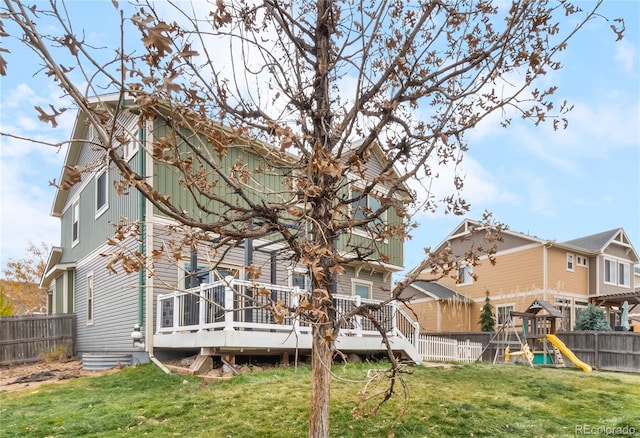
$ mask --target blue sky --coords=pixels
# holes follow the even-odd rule
[[[501,128],[496,118],[484,122],[467,136],[470,149],[461,165],[466,179],[463,195],[472,206],[468,218],[479,219],[486,209],[513,230],[552,240],[563,241],[620,227],[624,228],[636,249],[640,252],[640,2],[606,0],[600,11],[607,17],[624,17],[626,24],[625,38],[617,44],[606,20],[593,20],[578,34],[561,57],[564,68],[547,76],[544,81],[560,86],[555,95],[572,103],[575,109],[569,114],[569,128],[555,133],[549,125],[535,127],[530,123],[517,120],[507,129]],[[66,150],[28,143],[0,136],[0,261],[3,267],[8,259],[22,257],[29,241],[59,245],[59,220],[49,216],[55,191],[47,182],[58,178]],[[1,43],[13,53],[6,55],[9,75],[0,79],[0,131],[54,142],[68,140],[75,116],[69,111],[59,119],[60,127],[52,129],[38,120],[33,106],[55,103],[60,93],[40,75],[32,76],[37,67],[35,58],[25,49],[8,40]],[[424,257],[423,247],[436,247],[463,218],[438,213],[416,217],[420,224],[406,248],[405,265],[409,270]],[[74,2],[70,11],[76,25],[83,24],[88,40],[108,45],[118,35],[107,30],[115,28],[107,17],[114,17],[110,1]],[[448,193],[452,186],[445,169],[436,189],[440,194]],[[593,2],[577,2],[586,8]]]

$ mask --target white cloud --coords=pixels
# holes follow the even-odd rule
[[[501,189],[504,185],[499,181],[476,160],[467,153],[458,169],[452,164],[434,167],[434,176],[430,178],[422,177],[421,184],[414,180],[409,181],[410,187],[416,191],[419,200],[424,201],[429,195],[437,202],[454,193],[455,189],[453,181],[456,175],[460,176],[463,180],[464,185],[460,192],[461,197],[470,204],[474,211],[482,210],[499,204],[518,205],[521,201],[513,191]],[[425,215],[425,211],[417,211],[416,218]],[[440,209],[435,215],[444,215],[444,211]]]
[[[0,163],[0,169],[2,173],[2,182],[0,190],[1,208],[0,216],[2,249],[1,260],[3,266],[9,258],[19,258],[24,256],[24,251],[29,241],[36,243],[43,242],[54,245],[58,244],[60,236],[59,221],[47,215],[51,208],[53,190],[45,185],[34,185],[24,174],[28,162],[21,166],[17,165],[15,161],[3,159]],[[34,169],[37,173],[40,169]]]
[[[615,56],[614,57],[615,62],[622,66],[623,70],[628,73],[637,73],[637,69],[638,47],[634,46],[634,44],[628,40],[624,39],[616,44]]]

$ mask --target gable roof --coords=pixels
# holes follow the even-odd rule
[[[545,310],[549,316],[557,318],[562,318],[562,313],[551,304],[547,301],[541,300],[536,299],[529,307],[525,312],[527,313],[538,314],[541,310]]]
[[[611,230],[563,242],[563,244],[572,247],[591,253],[599,253],[605,250],[610,244],[614,243],[629,248],[629,258],[635,262],[639,262],[639,257],[622,228],[617,228]]]
[[[437,300],[452,300],[464,302],[472,302],[469,298],[464,295],[450,289],[436,282],[416,281],[411,284],[412,287],[428,296]]]

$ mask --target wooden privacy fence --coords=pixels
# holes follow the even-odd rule
[[[482,352],[483,347],[481,343],[471,342],[468,340],[460,341],[433,336],[420,335],[418,343],[418,350],[424,361],[445,361],[472,362],[476,361]]]
[[[640,333],[611,331],[607,332],[600,332],[583,331],[579,332],[558,332],[557,335],[580,360],[590,365],[597,370],[632,372],[640,373]],[[499,344],[495,342],[488,345],[495,333],[477,332],[466,332],[464,333],[439,333],[438,336],[451,339],[464,340],[468,339],[472,341],[478,342],[487,347],[482,357],[483,361],[492,362]],[[565,364],[570,367],[575,366],[569,361],[565,359]]]
[[[640,333],[626,332],[559,332],[558,336],[579,359],[589,364],[595,369],[600,370],[634,372],[640,372]]]
[[[75,340],[76,334],[75,315],[70,314],[62,315],[23,316],[11,317],[0,317],[0,365],[29,362],[41,360],[45,353],[57,350],[61,345],[65,348],[67,355],[71,356],[75,355]]]

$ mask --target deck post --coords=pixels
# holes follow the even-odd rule
[[[180,310],[178,291],[174,291],[173,294],[173,333],[177,333],[180,323],[180,316],[181,308]]]
[[[159,333],[162,328],[162,317],[163,299],[162,301],[159,295],[156,299],[156,319],[155,323],[156,327],[156,334]]]
[[[356,337],[363,337],[362,315],[356,315],[354,318]],[[355,303],[354,303],[356,307],[360,306],[362,303],[362,297],[359,295],[355,295],[354,298],[355,299]]]
[[[204,296],[204,288],[205,290],[204,284],[200,284],[199,289],[199,322],[198,320],[199,327],[198,331],[200,332],[204,330],[203,327],[206,322],[206,311],[208,307],[207,302]]]
[[[297,308],[299,304],[300,296],[300,289],[297,285],[293,289],[291,297],[291,307],[293,308]],[[294,333],[299,334],[300,334],[300,323],[297,317],[292,322]]]
[[[392,315],[391,319],[392,327],[392,336],[396,337],[398,336],[398,332],[399,330],[397,324],[397,314],[398,308],[397,310],[397,305],[395,302],[391,302],[392,310],[391,309]]]
[[[234,331],[233,322],[234,324],[234,315],[233,311],[234,297],[234,289],[232,288],[235,278],[232,276],[226,276],[225,279],[225,295],[224,299],[225,321],[225,326],[224,331]]]

